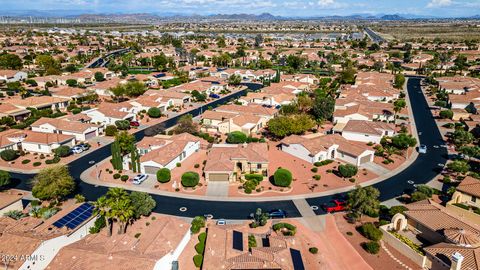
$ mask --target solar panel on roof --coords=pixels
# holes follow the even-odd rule
[[[304,264],[303,263],[302,256],[300,251],[295,249],[290,249],[290,252],[294,268],[294,270],[305,270]]]
[[[240,250],[238,251],[243,251],[243,233],[234,230],[233,233],[233,249]]]
[[[61,228],[65,226],[70,229],[74,229],[86,220],[92,216],[94,207],[88,203],[84,203],[75,209],[71,212],[55,222],[55,223],[52,224],[58,228]]]

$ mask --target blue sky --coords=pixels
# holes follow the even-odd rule
[[[0,5],[4,11],[23,10],[70,10],[75,12],[84,11],[91,13],[132,13],[136,12],[157,13],[197,14],[236,13],[252,13],[256,14],[267,12],[277,15],[286,16],[344,15],[359,14],[393,14],[397,13],[448,17],[469,16],[480,14],[480,0],[282,0],[176,0],[172,1],[160,0],[14,0],[0,0]]]

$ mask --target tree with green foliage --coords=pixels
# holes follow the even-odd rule
[[[111,145],[111,153],[112,157],[111,161],[112,165],[115,170],[121,170],[123,169],[123,165],[121,152],[120,148],[119,143],[116,139]]]
[[[118,120],[116,121],[115,122],[115,126],[118,128],[116,129],[123,130],[128,130],[130,127],[130,121],[126,120]]]
[[[73,178],[70,174],[66,165],[55,165],[43,169],[32,179],[32,195],[36,198],[43,200],[53,200],[58,203],[59,200],[74,191],[75,187],[75,183]]]
[[[356,175],[358,171],[358,169],[356,166],[349,164],[342,164],[338,166],[338,170],[341,176],[345,178],[350,178]]]
[[[125,95],[129,97],[137,97],[143,95],[146,91],[147,89],[144,83],[139,81],[130,81],[123,85],[123,86],[125,89]]]
[[[191,223],[191,226],[190,231],[194,234],[198,233],[199,232],[201,228],[205,227],[205,218],[201,216],[198,216],[194,217]]]
[[[59,147],[54,150],[56,156],[61,157],[65,157],[69,155],[70,155],[70,147],[66,145],[63,145]]]
[[[9,69],[18,70],[22,68],[23,66],[22,59],[21,61],[20,57],[14,54],[10,54],[6,53],[7,54],[0,54],[0,68],[5,69]]]
[[[393,137],[392,137],[391,141],[393,146],[396,148],[401,150],[405,150],[409,148],[410,147],[414,147],[417,143],[417,141],[412,135],[404,133],[401,133],[397,135]]]
[[[134,219],[138,219],[142,216],[149,216],[152,211],[156,206],[156,201],[147,193],[145,192],[133,191],[130,194],[130,198],[134,212]]]
[[[147,114],[150,116],[148,117],[154,118],[158,118],[162,116],[161,110],[158,108],[156,107],[152,107],[148,109]]]
[[[132,171],[135,173],[140,172],[140,155],[135,145],[133,145],[130,151],[130,156],[131,160],[130,162]]]
[[[226,142],[230,144],[241,144],[247,142],[248,137],[247,136],[246,134],[240,131],[234,131],[229,133],[228,132]]]
[[[462,146],[457,150],[461,153],[468,157],[469,159],[473,157],[475,158],[479,156],[480,154],[480,147],[475,145],[476,146]]]
[[[78,83],[76,79],[67,79],[66,82],[67,85],[71,87],[75,87],[79,84]]]
[[[185,172],[181,177],[181,182],[184,187],[194,187],[198,185],[199,181],[199,174],[195,172],[189,171],[187,172]]]
[[[293,179],[292,174],[289,170],[281,168],[278,168],[275,172],[273,178],[274,185],[282,187],[288,187],[290,186]]]
[[[381,193],[375,188],[371,186],[364,187],[358,186],[356,188],[348,193],[348,198],[347,203],[349,207],[350,212],[355,216],[353,217],[358,217],[361,219],[363,214],[373,213],[378,212],[379,206],[380,203],[378,199]]]
[[[406,80],[404,75],[400,73],[395,75],[394,83],[394,87],[398,89],[402,89],[404,84]]]
[[[228,84],[235,86],[241,85],[240,84],[242,80],[241,76],[237,74],[232,74],[228,79]]]
[[[316,94],[313,104],[312,109],[312,113],[315,118],[321,120],[328,120],[332,118],[333,116],[334,109],[335,105],[335,100],[332,96],[328,95],[322,95]]]
[[[263,212],[261,208],[257,208],[255,212],[251,216],[253,219],[252,223],[248,224],[251,228],[255,228],[260,226],[264,226],[267,224],[269,217],[268,213],[264,212]]]
[[[341,83],[344,84],[354,84],[355,82],[355,78],[356,70],[352,67],[348,67],[340,73],[340,77],[339,78]]]
[[[451,137],[455,146],[459,147],[472,143],[474,138],[473,134],[469,132],[462,129],[459,129],[455,130]]]
[[[58,75],[61,73],[60,68],[60,63],[56,60],[50,55],[44,55],[37,55],[35,59],[36,64],[42,69],[45,71],[45,75]]]
[[[292,134],[301,134],[308,130],[312,129],[316,124],[314,120],[308,115],[304,114],[294,114],[290,115],[284,115],[278,116],[268,121],[268,129],[271,133],[277,137],[283,137],[288,136]]]
[[[405,99],[398,99],[392,104],[394,105],[393,109],[395,113],[395,117],[394,118],[396,122],[397,115],[400,111],[406,107],[406,103]]]
[[[294,70],[298,70],[301,68],[303,68],[306,62],[306,59],[303,57],[295,55],[288,55],[286,59],[286,64]]]
[[[115,136],[118,130],[116,126],[114,125],[107,125],[105,129],[105,135],[108,136]]]
[[[464,174],[468,172],[470,170],[470,166],[469,165],[466,161],[462,160],[455,160],[447,164],[447,168],[452,171],[460,174]]]
[[[126,231],[126,225],[131,223],[135,216],[135,210],[131,198],[127,192],[122,188],[115,187],[109,189],[106,195],[99,198],[95,204],[94,202],[95,209],[94,213],[99,214],[105,217],[109,222],[110,228],[110,232],[114,222],[118,222],[119,224],[118,234],[124,234]]]
[[[7,149],[0,152],[0,157],[5,161],[11,161],[16,159],[17,157],[18,159],[18,155],[17,151],[16,151],[12,149]]]
[[[10,173],[8,171],[0,170],[0,188],[4,187],[10,184]]]
[[[171,179],[171,171],[167,168],[162,168],[158,170],[156,174],[157,178],[157,181],[161,183],[166,183],[170,181]]]
[[[94,77],[96,82],[100,82],[105,81],[105,78],[103,73],[101,72],[95,72]]]
[[[454,114],[452,110],[446,109],[448,110],[444,110],[440,111],[439,116],[442,119],[452,119]]]
[[[195,134],[198,132],[198,126],[197,124],[193,122],[193,118],[191,114],[187,114],[185,115],[180,117],[175,128],[172,131],[176,134],[186,133]]]
[[[129,132],[123,131],[118,133],[117,133],[115,137],[115,141],[118,141],[121,153],[124,154],[125,154],[129,153],[134,146],[136,142],[135,136],[132,134],[127,133]]]

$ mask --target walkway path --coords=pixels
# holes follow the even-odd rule
[[[295,206],[298,210],[303,218],[301,219],[306,226],[307,226],[314,231],[319,232],[324,230],[325,228],[325,216],[323,215],[317,216],[305,199],[295,199],[297,200],[293,200],[293,202]]]
[[[383,250],[395,261],[403,267],[404,267],[409,270],[412,270],[412,268],[411,268],[407,265],[402,262],[392,254],[389,250],[385,245],[383,240],[380,241],[380,243]]]

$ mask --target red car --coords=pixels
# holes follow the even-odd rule
[[[346,210],[346,203],[345,201],[337,200],[333,200],[333,201],[324,205],[323,207],[326,212],[329,213],[337,212]]]
[[[137,121],[130,121],[130,126],[136,127],[140,126],[140,123]]]

